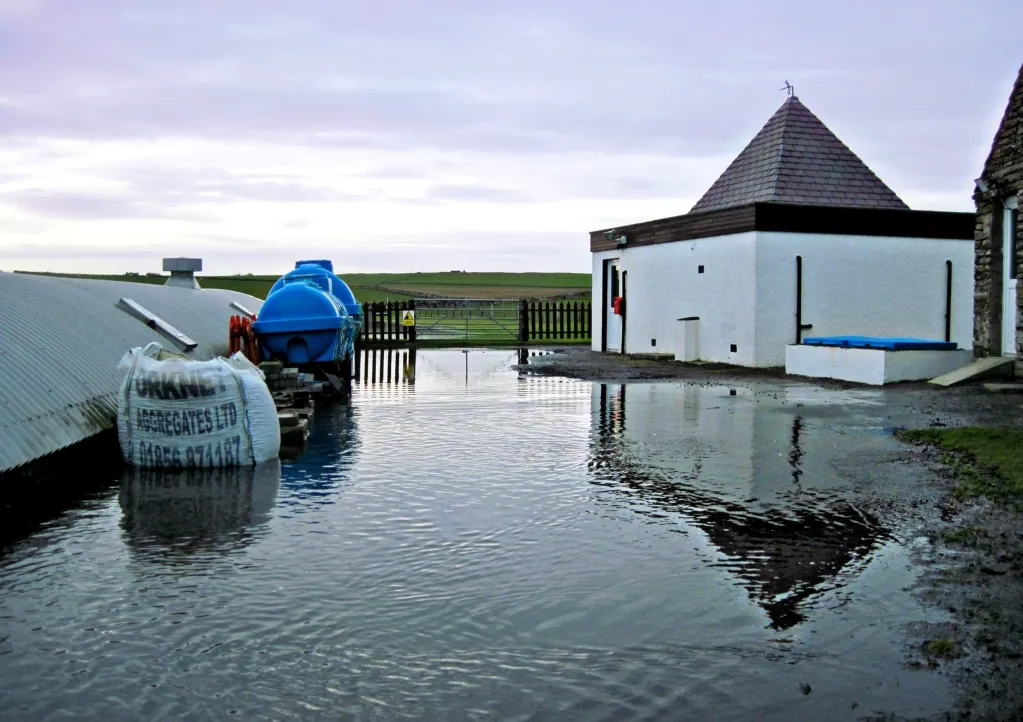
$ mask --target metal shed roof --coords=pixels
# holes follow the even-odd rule
[[[116,366],[127,350],[156,341],[172,351],[183,352],[159,332],[117,306],[122,298],[131,300],[167,322],[198,343],[186,356],[205,361],[227,352],[229,317],[240,313],[230,305],[235,301],[255,314],[263,301],[239,292],[209,289],[200,290],[139,283],[0,273],[0,474],[114,427],[116,418],[117,394],[122,377]]]

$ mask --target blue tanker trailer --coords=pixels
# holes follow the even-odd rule
[[[296,262],[294,269],[283,276],[272,286],[252,327],[259,341],[260,354],[263,360],[278,360],[290,366],[339,373],[346,384],[350,381],[354,346],[363,322],[363,309],[346,283],[333,273],[333,263],[328,260],[304,260]]]

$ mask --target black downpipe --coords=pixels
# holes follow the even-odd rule
[[[796,300],[795,305],[796,327],[796,344],[802,343],[802,331],[812,329],[812,324],[803,324],[802,319],[802,281],[803,277],[802,268],[802,256],[796,256]]]
[[[946,294],[945,305],[946,309],[945,316],[945,341],[950,343],[951,339],[952,303],[953,271],[953,265],[951,260],[946,260]]]

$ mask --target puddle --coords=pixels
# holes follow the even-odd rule
[[[0,555],[0,671],[5,719],[36,719],[67,714],[115,719],[204,717],[390,719],[674,719],[843,720],[880,710],[909,716],[935,713],[951,703],[950,692],[939,674],[903,668],[905,627],[930,615],[904,590],[914,578],[908,550],[900,543],[902,490],[913,484],[907,469],[886,462],[894,450],[879,394],[798,387],[689,385],[678,383],[596,384],[518,373],[519,352],[423,350],[364,357],[351,404],[318,408],[303,455],[262,470],[183,477],[129,472],[86,505],[72,507]]]

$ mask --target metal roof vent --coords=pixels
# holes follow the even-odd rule
[[[179,258],[163,258],[163,270],[172,274],[164,285],[195,289],[201,288],[194,274],[202,269],[202,259],[178,257]]]

